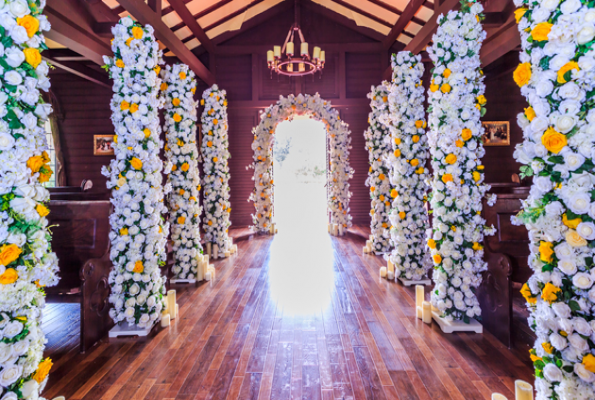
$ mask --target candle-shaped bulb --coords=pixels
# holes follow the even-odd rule
[[[299,63],[299,72],[304,72],[305,70],[305,64],[303,63]]]
[[[287,63],[287,71],[289,72],[293,72],[293,63],[289,63],[288,65]]]
[[[316,46],[315,46],[313,50],[313,59],[315,60],[319,59],[321,50],[320,47]]]
[[[325,51],[321,51],[320,54],[320,61],[324,63],[325,61]]]
[[[272,50],[268,50],[270,51],[267,51],[267,62],[272,62],[274,59],[274,52]]]
[[[293,56],[294,54],[294,43],[292,42],[288,42],[286,46],[286,54],[289,56]]]
[[[301,42],[301,53],[300,51],[301,56],[308,56],[308,44],[307,42],[303,42],[302,44]]]
[[[274,57],[276,58],[280,58],[281,54],[281,47],[279,46],[274,46]]]

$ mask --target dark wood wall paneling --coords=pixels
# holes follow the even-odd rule
[[[327,49],[327,63],[322,76],[295,78],[271,76],[266,66],[266,49],[281,43],[293,21],[293,11],[284,12],[269,21],[229,40],[219,46],[221,53],[214,58],[205,53],[200,56],[201,61],[214,68],[218,84],[228,92],[229,104],[229,121],[232,221],[235,226],[249,225],[254,207],[247,199],[253,189],[252,172],[245,167],[252,162],[252,129],[259,121],[259,111],[278,100],[279,96],[294,93],[319,93],[334,104],[350,127],[352,134],[351,165],[356,170],[350,186],[353,194],[350,205],[354,223],[368,223],[370,204],[368,190],[364,185],[368,169],[367,152],[364,148],[363,132],[367,127],[369,102],[366,96],[371,86],[379,84],[389,56],[373,48],[376,42],[307,9],[302,9],[301,25],[311,49],[315,44]],[[109,105],[112,91],[71,75],[52,71],[52,88],[61,103],[65,118],[60,122],[69,185],[78,185],[82,179],[92,179],[95,184],[93,191],[106,192],[105,179],[100,172],[102,165],[109,163],[110,158],[93,156],[92,147],[93,134],[113,134]],[[522,133],[516,122],[516,114],[526,106],[524,99],[507,71],[516,55],[512,54],[486,71],[488,110],[484,120],[509,120],[511,128],[511,147],[487,147],[485,161],[487,182],[510,182],[511,174],[518,171],[518,166],[512,158],[515,144],[522,140]],[[429,87],[431,63],[426,63],[424,86]],[[198,83],[197,98],[206,87],[203,82]]]

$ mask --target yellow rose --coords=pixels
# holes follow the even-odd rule
[[[432,257],[435,264],[440,264],[442,260],[442,256],[441,258],[440,254],[436,254]]]
[[[17,260],[22,252],[22,250],[15,244],[7,244],[0,247],[0,264],[6,266]]]
[[[451,153],[446,156],[445,161],[448,164],[454,164],[457,160],[457,156]]]
[[[132,272],[137,273],[142,273],[144,270],[144,266],[142,261],[139,260],[135,262],[134,267]]]
[[[531,360],[534,364],[537,361],[541,361],[543,360],[542,357],[539,357],[532,353],[531,352],[530,357]]]
[[[139,105],[135,103],[133,103],[130,105],[130,109],[129,109],[131,113],[134,113],[138,111],[139,107]]]
[[[145,138],[149,138],[151,134],[151,133],[150,129],[146,128],[143,131],[143,132],[145,136]]]
[[[133,157],[130,162],[131,166],[135,169],[138,170],[142,169],[143,165],[143,162],[139,159],[137,157]]]
[[[591,372],[595,373],[595,358],[592,354],[588,353],[583,357],[582,362],[582,363],[585,367],[585,368]]]
[[[513,78],[516,84],[520,87],[526,86],[530,80],[532,76],[531,64],[529,62],[525,63],[520,63],[513,73]]]
[[[213,122],[214,125],[217,125],[218,123],[218,119],[214,119]]]
[[[186,162],[182,164],[181,169],[181,170],[185,172],[189,170],[189,164]]]
[[[451,75],[451,70],[447,68],[446,68],[443,73],[443,75],[446,79],[447,78]]]
[[[528,108],[525,108],[525,115],[527,119],[531,122],[536,116],[536,114],[534,110],[530,105]]]
[[[25,16],[21,18],[17,18],[17,24],[25,28],[27,32],[29,38],[33,37],[35,33],[37,33],[39,29],[39,20],[36,18],[30,15],[25,15]]]
[[[412,138],[413,143],[418,143],[420,139],[419,135],[413,135]]]
[[[397,148],[394,152],[394,156],[396,157],[400,157],[401,155],[401,151],[398,149]]]
[[[447,173],[447,174],[442,175],[441,179],[443,183],[451,182],[453,181],[453,177],[452,175]]]
[[[573,61],[570,61],[560,68],[560,69],[557,74],[557,82],[561,84],[563,84],[567,82],[567,81],[564,76],[566,73],[573,70],[580,71],[580,69],[577,62]]]
[[[397,190],[393,188],[391,191],[391,196],[392,198],[396,198],[398,195],[398,194]]]
[[[23,50],[25,57],[26,62],[32,66],[33,68],[37,68],[37,66],[41,63],[42,59],[41,55],[38,49],[34,48],[27,48]]]
[[[462,148],[464,146],[464,142],[462,140],[458,139],[455,142],[456,147]]]
[[[416,128],[418,128],[418,129],[423,127],[423,122],[425,121],[421,120],[417,120],[415,123]]]
[[[566,234],[565,238],[568,243],[573,247],[582,247],[587,245],[587,241],[583,238],[574,230],[569,230]]]
[[[48,215],[50,211],[49,210],[46,206],[42,204],[38,204],[36,207],[36,210],[40,216],[40,217],[44,217]]]
[[[153,70],[156,74],[158,76],[161,70],[161,67],[158,65],[154,67]]]
[[[4,273],[0,276],[0,284],[6,285],[7,284],[11,284],[17,281],[18,279],[18,275],[17,271],[13,268],[7,268]]]
[[[174,113],[173,118],[175,122],[179,122],[183,119],[182,118],[178,113]]]
[[[481,178],[481,173],[477,171],[473,171],[472,175],[475,182],[479,182]]]
[[[183,216],[181,216],[177,218],[177,222],[180,226],[181,225],[185,223],[185,217]]]
[[[125,66],[124,62],[122,61],[124,60],[118,59],[117,58],[115,65],[120,68],[124,68]]]
[[[394,139],[394,143],[397,145],[401,144],[401,139],[397,137]]]
[[[181,80],[185,80],[187,76],[185,72],[184,73],[183,71],[179,73],[179,77]]]
[[[552,28],[553,24],[547,22],[543,22],[538,24],[532,29],[531,34],[532,37],[534,41],[546,41],[548,40],[548,36]]]
[[[434,239],[429,239],[427,243],[429,248],[434,249],[436,248],[436,243]]]
[[[213,162],[217,162],[218,160],[218,158],[217,157],[213,157]]]
[[[451,90],[451,86],[447,83],[446,83],[442,85],[440,89],[443,93],[449,93]]]
[[[552,261],[552,255],[554,254],[553,245],[551,242],[541,241],[539,246],[540,258],[542,261],[548,263]]]
[[[548,151],[556,154],[560,152],[567,144],[567,140],[566,135],[557,132],[554,128],[550,127],[545,132],[542,136],[541,141]]]
[[[472,136],[472,132],[470,129],[466,128],[462,130],[461,136],[464,141],[468,141]]]
[[[561,289],[553,285],[552,283],[548,282],[545,286],[542,291],[542,295],[541,296],[543,300],[549,302],[550,304],[556,300],[558,299],[557,294],[557,293],[561,292]]]
[[[563,224],[571,229],[576,229],[578,225],[582,222],[582,219],[581,218],[577,218],[570,220],[568,220],[566,212],[564,215],[563,213],[562,220]]]
[[[552,354],[554,350],[553,346],[549,343],[547,342],[543,342],[542,345],[542,347],[546,353],[551,354]]]
[[[32,174],[32,175],[40,170],[43,165],[45,164],[42,156],[40,155],[38,156],[34,156],[29,158],[27,162],[27,167],[31,168]]]
[[[378,179],[380,180],[384,180],[386,178],[384,174],[380,173],[382,174],[379,174]]]
[[[477,97],[477,100],[480,105],[483,105],[487,103],[487,100],[485,96],[483,95],[481,95]]]
[[[121,236],[125,236],[128,235],[128,229],[126,227],[122,227],[124,228],[121,228],[119,232]]]
[[[410,163],[412,165],[410,166],[417,167],[415,166],[419,165],[419,160],[417,159],[412,159]]]
[[[172,100],[172,104],[176,107],[178,107],[180,105],[180,101],[181,102],[179,98],[175,98]]]
[[[439,85],[435,84],[431,84],[430,86],[430,90],[431,92],[435,92],[439,89]]]
[[[40,363],[33,377],[34,380],[41,384],[46,378],[53,365],[51,359],[47,358]]]
[[[519,23],[521,19],[527,11],[529,9],[525,8],[521,8],[523,7],[519,8],[514,11],[515,19],[517,24]]]
[[[130,106],[129,102],[128,102],[124,100],[124,101],[121,102],[120,107],[121,110],[124,111],[128,110],[130,107]]]
[[[142,28],[138,26],[134,26],[131,30],[132,34],[135,39],[142,39],[144,35],[144,32]]]
[[[406,215],[407,214],[403,211],[401,211],[400,213],[399,211],[399,216],[401,219],[405,219]]]
[[[165,91],[168,87],[167,83],[163,82],[164,83],[161,83],[160,89],[161,91]]]

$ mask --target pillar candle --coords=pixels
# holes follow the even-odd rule
[[[320,60],[321,62],[325,62],[325,51],[321,51],[320,54]]]
[[[212,278],[211,273],[212,272],[207,272],[205,275],[205,280],[207,281],[211,281]]]
[[[301,56],[308,55],[308,44],[307,42],[303,42],[302,44],[301,42],[301,50],[300,54],[303,55]]]
[[[210,257],[207,253],[207,255],[204,255],[203,258],[206,265],[205,268],[208,267],[210,261]]]
[[[417,318],[422,319],[422,314],[421,316],[423,302],[425,297],[424,292],[424,286],[422,285],[416,285],[415,290],[416,288],[415,294],[416,292],[416,314]]]
[[[319,59],[320,55],[320,51],[321,51],[320,47],[316,46],[315,46],[313,50],[313,59]]]
[[[238,248],[237,245],[238,244],[235,244],[231,247],[233,248],[233,252],[236,253],[237,253]]]
[[[172,289],[167,292],[167,309],[171,319],[175,319],[177,317],[176,310],[176,291]]]
[[[52,399],[53,400],[66,400],[64,396],[59,396]]]
[[[219,256],[219,249],[217,244],[213,244],[212,249],[212,253],[213,259],[217,259]]]
[[[521,380],[516,380],[515,383],[515,394],[516,400],[533,400],[533,389],[532,385],[525,381]]]
[[[367,245],[363,247],[363,252],[365,253],[369,253],[369,249]]]
[[[211,279],[215,279],[216,277],[216,271],[213,265],[211,265],[208,270],[211,274]]]
[[[505,396],[499,393],[493,393],[491,399],[492,400],[509,400]]]
[[[425,300],[422,304],[422,319],[424,323],[429,324],[431,323],[432,319],[431,307],[431,303]]]
[[[281,54],[281,47],[279,46],[274,46],[274,57],[279,58],[280,58]]]
[[[395,274],[394,271],[388,271],[387,274],[387,279],[392,280],[396,279],[395,278]]]
[[[203,268],[204,259],[201,256],[201,258],[197,260],[197,268],[196,279],[197,281],[201,281],[204,279]]]
[[[380,270],[380,277],[382,278],[386,278],[387,274],[387,270],[386,267],[381,267]]]
[[[231,253],[230,251],[226,251],[224,254],[225,258],[226,258],[230,257]]]
[[[389,272],[393,272],[393,276],[394,275],[395,269],[394,265],[390,259],[387,262],[387,268]]]
[[[293,56],[294,54],[294,43],[292,42],[288,42],[286,46],[286,54],[290,56]]]
[[[162,316],[161,323],[161,327],[168,327],[170,324],[170,314],[168,313],[163,315]]]
[[[374,235],[369,235],[369,241],[372,241],[372,243],[374,239]]]
[[[206,252],[208,256],[210,256],[212,252],[212,246],[210,242],[206,243]]]
[[[267,62],[272,62],[274,59],[274,54],[272,50],[268,50],[270,51],[267,51]]]
[[[339,224],[338,227],[339,236],[343,236],[344,232],[344,228],[342,224]]]
[[[338,226],[337,224],[333,224],[333,235],[336,236],[337,236],[338,230]]]

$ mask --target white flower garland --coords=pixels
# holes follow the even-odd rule
[[[425,167],[428,156],[428,143],[425,131],[426,126],[424,104],[424,90],[421,79],[425,70],[420,55],[415,56],[409,52],[400,52],[392,57],[393,79],[388,98],[390,112],[386,122],[391,134],[392,151],[386,158],[392,169],[390,176],[394,188],[391,194],[393,198],[390,220],[392,224],[391,236],[395,247],[390,256],[397,272],[395,276],[403,279],[419,281],[425,278],[432,264],[425,246],[428,215],[425,207],[428,185],[424,182],[428,177],[428,172]]]
[[[389,180],[390,168],[384,159],[390,151],[390,133],[381,120],[386,113],[387,116],[389,111],[388,102],[388,82],[383,82],[380,86],[372,86],[372,92],[368,94],[372,111],[368,118],[370,126],[364,133],[366,144],[365,148],[368,152],[370,168],[366,182],[366,186],[370,187],[371,207],[371,233],[373,237],[372,251],[376,253],[384,253],[390,251],[391,244],[390,239],[389,212],[391,205],[391,184]]]
[[[164,281],[159,268],[166,258],[165,248],[170,224],[164,223],[162,215],[165,211],[162,178],[163,163],[159,157],[159,151],[163,144],[160,138],[161,130],[157,111],[163,106],[158,98],[160,82],[159,75],[161,59],[161,52],[153,35],[153,28],[148,25],[144,27],[128,17],[124,17],[111,29],[114,36],[112,43],[113,58],[103,57],[114,81],[114,94],[111,101],[112,119],[116,134],[113,146],[116,158],[101,171],[107,178],[107,187],[112,190],[112,202],[114,209],[110,219],[111,231],[109,235],[111,242],[110,257],[114,266],[109,277],[111,288],[110,302],[114,305],[109,314],[116,324],[124,321],[142,328],[151,326],[160,319],[163,307]]]
[[[204,201],[205,217],[203,223],[206,242],[216,244],[219,252],[218,256],[222,255],[229,249],[228,230],[231,223],[229,219],[231,209],[229,199],[230,195],[229,180],[229,171],[228,160],[230,156],[228,149],[228,123],[226,91],[220,89],[216,84],[203,92],[201,103],[204,107],[202,115],[202,127],[203,137],[201,147],[203,162]]]
[[[433,212],[433,236],[428,242],[435,265],[433,277],[437,288],[432,293],[432,302],[446,319],[467,320],[482,314],[475,292],[481,281],[481,272],[488,268],[483,259],[483,234],[493,234],[493,228],[484,227],[485,221],[481,216],[482,199],[489,188],[484,182],[483,166],[480,160],[485,154],[481,138],[484,132],[480,120],[485,104],[483,76],[480,66],[480,49],[486,34],[480,23],[483,7],[473,1],[470,6],[463,6],[462,11],[450,11],[446,17],[442,15],[438,18],[439,27],[433,38],[433,45],[429,52],[435,66],[429,93],[429,125],[428,139],[431,151],[433,172],[431,205]]]
[[[165,120],[166,140],[165,153],[168,160],[172,164],[171,172],[168,176],[168,183],[173,187],[168,200],[171,213],[171,229],[175,262],[172,271],[175,279],[197,279],[198,257],[202,251],[200,240],[200,216],[202,209],[199,204],[200,180],[198,166],[199,155],[196,140],[197,103],[193,97],[196,91],[196,82],[194,72],[190,71],[188,66],[183,64],[176,64],[172,67],[168,66],[162,71],[163,81],[161,87],[165,102]]]
[[[515,157],[522,164],[521,171],[523,176],[534,176],[530,194],[514,223],[524,223],[529,231],[531,253],[529,263],[535,273],[521,289],[531,311],[529,322],[537,337],[531,356],[536,372],[537,399],[595,399],[595,270],[593,266],[595,239],[595,178],[594,169],[595,117],[593,97],[595,93],[595,10],[593,2],[582,2],[578,0],[554,1],[537,0],[533,1],[514,0],[520,8],[515,12],[522,41],[521,62],[513,75],[530,105],[517,119],[524,132],[524,142],[516,146]]]
[[[261,116],[261,122],[253,129],[254,139],[252,146],[254,153],[254,163],[249,166],[255,170],[254,174],[255,188],[249,199],[254,202],[256,212],[253,216],[254,228],[260,232],[268,232],[272,219],[273,206],[272,201],[273,188],[272,159],[272,147],[277,124],[289,118],[294,114],[307,114],[312,118],[325,123],[327,129],[330,153],[328,191],[328,207],[331,214],[331,223],[341,224],[344,228],[351,227],[351,216],[349,212],[349,202],[351,194],[348,181],[353,175],[353,170],[349,165],[349,154],[351,139],[348,125],[341,120],[338,111],[332,108],[330,102],[325,101],[318,95],[299,94],[298,96],[291,95],[287,97],[281,96],[278,102],[264,110]]]
[[[54,286],[57,282],[58,261],[49,244],[51,237],[46,216],[50,212],[45,204],[49,199],[49,192],[41,185],[50,179],[52,172],[50,168],[44,126],[52,107],[41,100],[40,90],[49,91],[48,64],[41,59],[40,51],[47,49],[43,32],[51,29],[46,17],[42,14],[44,1],[8,0],[0,11],[0,37],[2,37],[0,101],[0,210],[0,396],[4,399],[36,398],[45,386],[52,363],[50,359],[42,360],[46,341],[40,325],[42,310],[46,302],[42,286]]]

